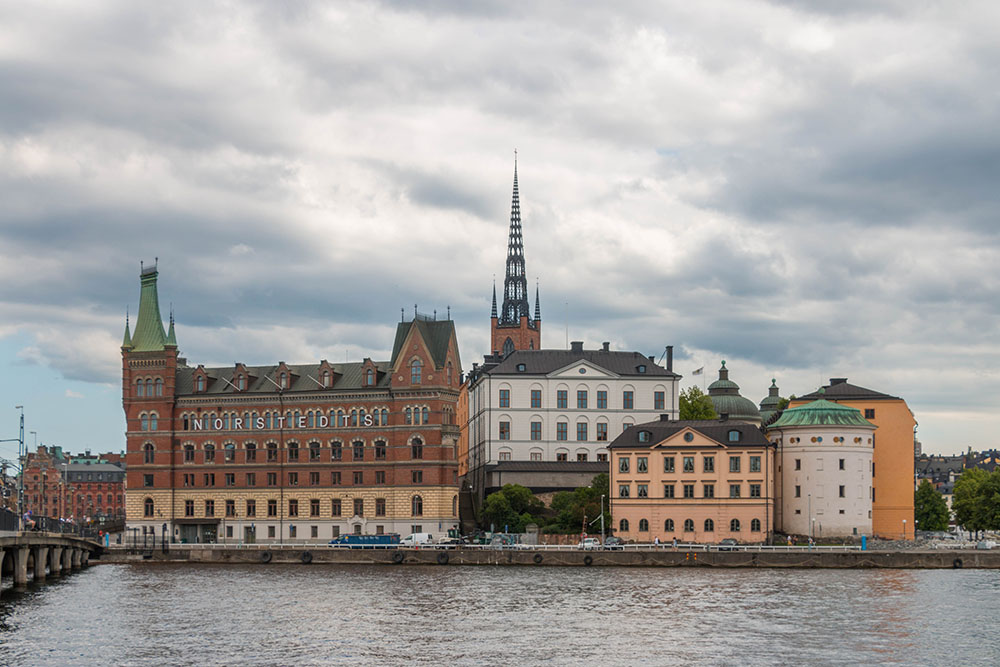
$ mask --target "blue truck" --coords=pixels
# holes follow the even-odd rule
[[[334,547],[356,549],[385,549],[398,548],[400,541],[400,535],[395,533],[388,534],[366,535],[358,535],[354,534],[338,536],[329,542],[329,546]]]

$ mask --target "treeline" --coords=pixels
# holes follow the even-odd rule
[[[608,499],[609,477],[603,473],[594,477],[590,486],[556,493],[548,506],[527,488],[517,484],[508,484],[486,498],[481,515],[480,526],[488,530],[492,526],[496,532],[523,533],[528,524],[535,523],[541,532],[552,534],[571,534],[584,532],[584,519],[588,524],[601,515],[601,496],[604,495],[605,525],[610,532],[611,522]],[[587,532],[593,532],[593,527],[587,527]],[[594,526],[599,526],[599,520]]]
[[[964,471],[955,483],[952,508],[956,524],[969,531],[1000,530],[1000,468],[990,473],[978,468],[971,468]]]

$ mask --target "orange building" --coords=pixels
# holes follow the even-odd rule
[[[872,472],[872,533],[877,536],[894,539],[914,539],[914,442],[917,423],[904,399],[848,383],[846,378],[831,378],[830,384],[819,391],[797,398],[788,406],[794,408],[819,399],[840,403],[860,410],[865,419],[877,427],[874,437]]]
[[[755,425],[727,420],[673,421],[662,419],[629,428],[611,443],[611,477],[610,484],[612,523],[618,537],[639,542],[668,541],[712,543],[727,538],[750,543],[766,542],[773,531],[775,447]]]

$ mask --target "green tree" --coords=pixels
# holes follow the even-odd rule
[[[537,522],[537,516],[544,511],[544,504],[532,494],[528,488],[515,484],[507,484],[499,490],[489,495],[485,500],[482,513],[484,527],[493,526],[496,531],[502,531],[506,528],[510,532],[523,532],[527,523]]]
[[[976,468],[972,468],[964,471],[955,483],[952,506],[956,522],[960,526],[969,531],[978,531],[984,529],[984,517],[982,509],[981,494],[985,482],[990,475],[986,471]]]
[[[679,418],[682,420],[691,420],[714,419],[718,418],[709,396],[703,393],[701,389],[696,386],[692,386],[685,390],[682,390],[679,397]]]
[[[920,484],[914,495],[915,518],[917,527],[922,530],[944,531],[948,529],[949,517],[947,504],[941,493],[934,488],[929,481],[925,479]]]
[[[578,533],[584,529],[584,519],[589,523],[601,515],[601,496],[604,495],[605,527],[610,526],[610,516],[608,498],[609,479],[607,474],[602,473],[594,477],[590,486],[586,487],[580,487],[571,492],[567,491],[558,492],[553,497],[550,507],[555,514],[555,518],[549,526],[549,532]]]

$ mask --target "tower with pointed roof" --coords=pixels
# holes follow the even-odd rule
[[[491,315],[491,351],[505,356],[516,350],[541,349],[541,320],[539,294],[537,284],[534,313],[533,317],[528,298],[518,186],[516,154],[515,160],[507,255],[502,307],[497,308],[496,286],[494,285]]]

